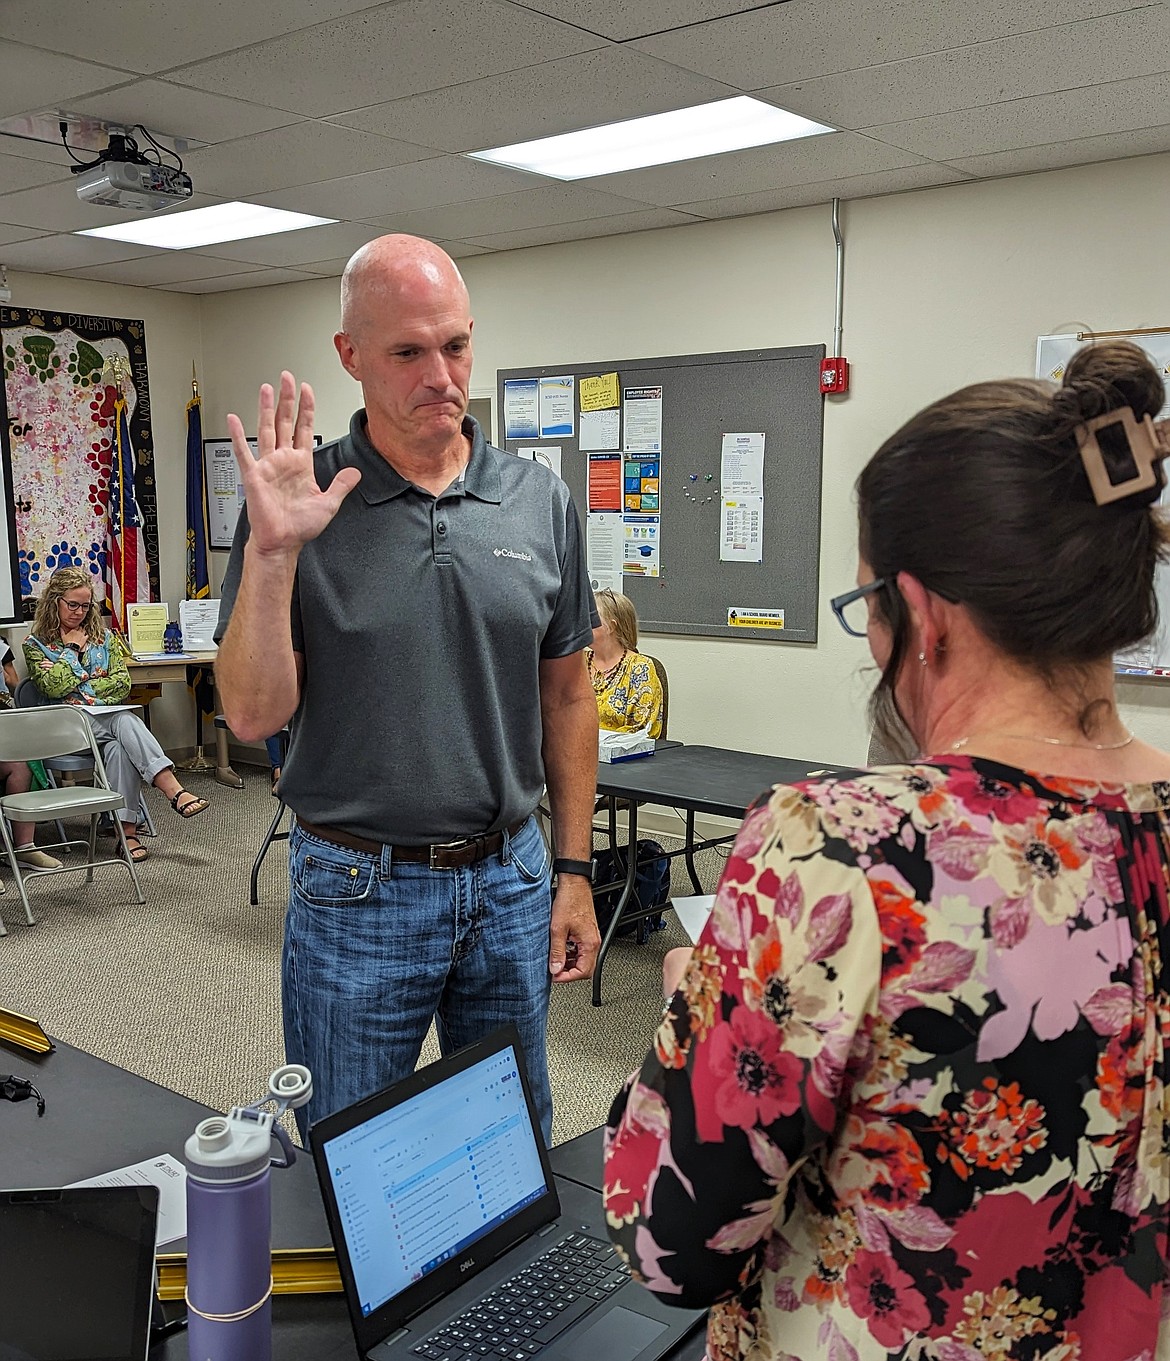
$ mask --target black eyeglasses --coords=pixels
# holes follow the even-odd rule
[[[886,578],[877,578],[872,581],[831,599],[830,606],[844,630],[853,637],[867,637],[868,607],[865,603],[867,597],[882,589],[886,584]]]
[[[59,601],[63,607],[71,610],[80,611],[88,610],[90,606],[90,602],[76,602],[65,600]]]

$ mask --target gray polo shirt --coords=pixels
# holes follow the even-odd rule
[[[362,479],[326,530],[300,553],[292,609],[293,647],[305,655],[304,684],[280,792],[298,815],[389,844],[420,845],[496,830],[526,816],[536,806],[544,785],[538,670],[540,659],[568,656],[591,642],[592,603],[579,520],[567,486],[547,468],[490,447],[472,417],[463,422],[473,448],[462,482],[436,498],[402,478],[370,445],[363,410],[354,414],[348,435],[315,451],[316,476],[323,489],[343,465],[360,467]],[[236,594],[248,530],[246,512],[240,518],[223,586],[217,637],[225,630]]]

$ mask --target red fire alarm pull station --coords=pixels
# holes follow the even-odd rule
[[[843,356],[826,357],[821,361],[820,374],[820,391],[824,394],[842,394],[848,392],[849,382],[849,363]]]

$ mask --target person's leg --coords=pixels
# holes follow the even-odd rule
[[[105,717],[112,735],[140,776],[142,781],[158,788],[181,816],[188,817],[205,810],[208,802],[186,791],[174,773],[173,763],[163,750],[154,736],[137,714],[125,711]],[[185,793],[190,795],[185,802],[179,798]],[[103,758],[108,760],[103,749]]]
[[[453,950],[452,874],[433,873],[424,865],[392,863],[388,849],[378,856],[336,846],[306,834],[294,823],[290,838],[290,887],[282,971],[283,1017],[287,1060],[308,1065],[313,1077],[313,1100],[295,1113],[303,1141],[310,1124],[412,1073],[443,987]]]
[[[272,790],[276,793],[283,757],[284,733],[278,733],[265,739],[265,744],[267,756],[270,766]]]
[[[469,870],[458,872],[463,885],[458,916],[460,928],[451,974],[439,1005],[438,1032],[445,1053],[482,1038],[508,1021],[515,1024],[519,1032],[545,1143],[551,1143],[552,1101],[547,1062],[546,1037],[551,980],[548,963],[551,904],[548,853],[534,816],[500,851]]]
[[[13,842],[21,862],[30,868],[45,869],[61,868],[62,861],[35,848],[35,823],[14,821],[11,825]],[[0,786],[7,795],[27,793],[32,786],[32,773],[27,763],[20,761],[0,762]]]
[[[142,777],[119,735],[121,730],[118,720],[133,716],[125,713],[108,714],[86,713],[98,743],[110,787],[122,796],[122,806],[114,813],[122,824],[128,840],[135,836],[142,793]],[[145,849],[139,845],[140,854],[131,848],[137,859],[146,858]]]

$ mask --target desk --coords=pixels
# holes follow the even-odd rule
[[[695,893],[704,892],[693,861],[695,852],[734,841],[734,833],[700,842],[695,840],[695,813],[742,818],[753,801],[772,785],[793,783],[823,774],[839,774],[840,770],[797,759],[762,755],[714,747],[671,744],[647,758],[598,765],[597,794],[629,799],[629,846],[637,846],[637,809],[639,801],[685,809],[685,843],[682,850],[667,855],[683,854]],[[601,1006],[601,980],[604,961],[633,890],[637,866],[632,856],[626,856],[627,874],[618,905],[603,939],[593,977],[592,1004]]]
[[[148,685],[180,682],[186,684],[188,666],[203,666],[212,673],[216,652],[194,652],[183,655],[182,660],[156,659],[142,662],[129,657],[127,663],[132,685]],[[231,767],[228,746],[227,729],[217,725],[215,731],[216,752],[215,777],[218,782],[232,788],[241,789],[244,782]],[[202,748],[202,717],[196,708],[196,753]]]
[[[37,1119],[35,1102],[0,1103],[0,1187],[59,1186],[167,1152],[182,1160],[184,1143],[199,1121],[216,1112],[203,1105],[107,1063],[58,1040],[54,1052],[36,1056],[0,1043],[0,1070],[31,1078],[47,1100],[45,1117]],[[273,1361],[352,1361],[357,1355],[343,1295],[274,1295],[273,1300]],[[310,1155],[299,1152],[295,1165],[271,1172],[273,1241],[276,1246],[308,1246],[329,1244],[329,1232]],[[573,1181],[600,1189],[600,1130],[567,1144]],[[152,1361],[186,1361],[188,1350],[185,1334],[179,1332],[151,1351]],[[698,1361],[705,1353],[702,1332],[685,1339],[665,1361]],[[253,1090],[240,1091],[241,1101],[260,1096],[264,1083],[260,1074]],[[557,1149],[551,1155],[554,1172],[559,1172]]]

